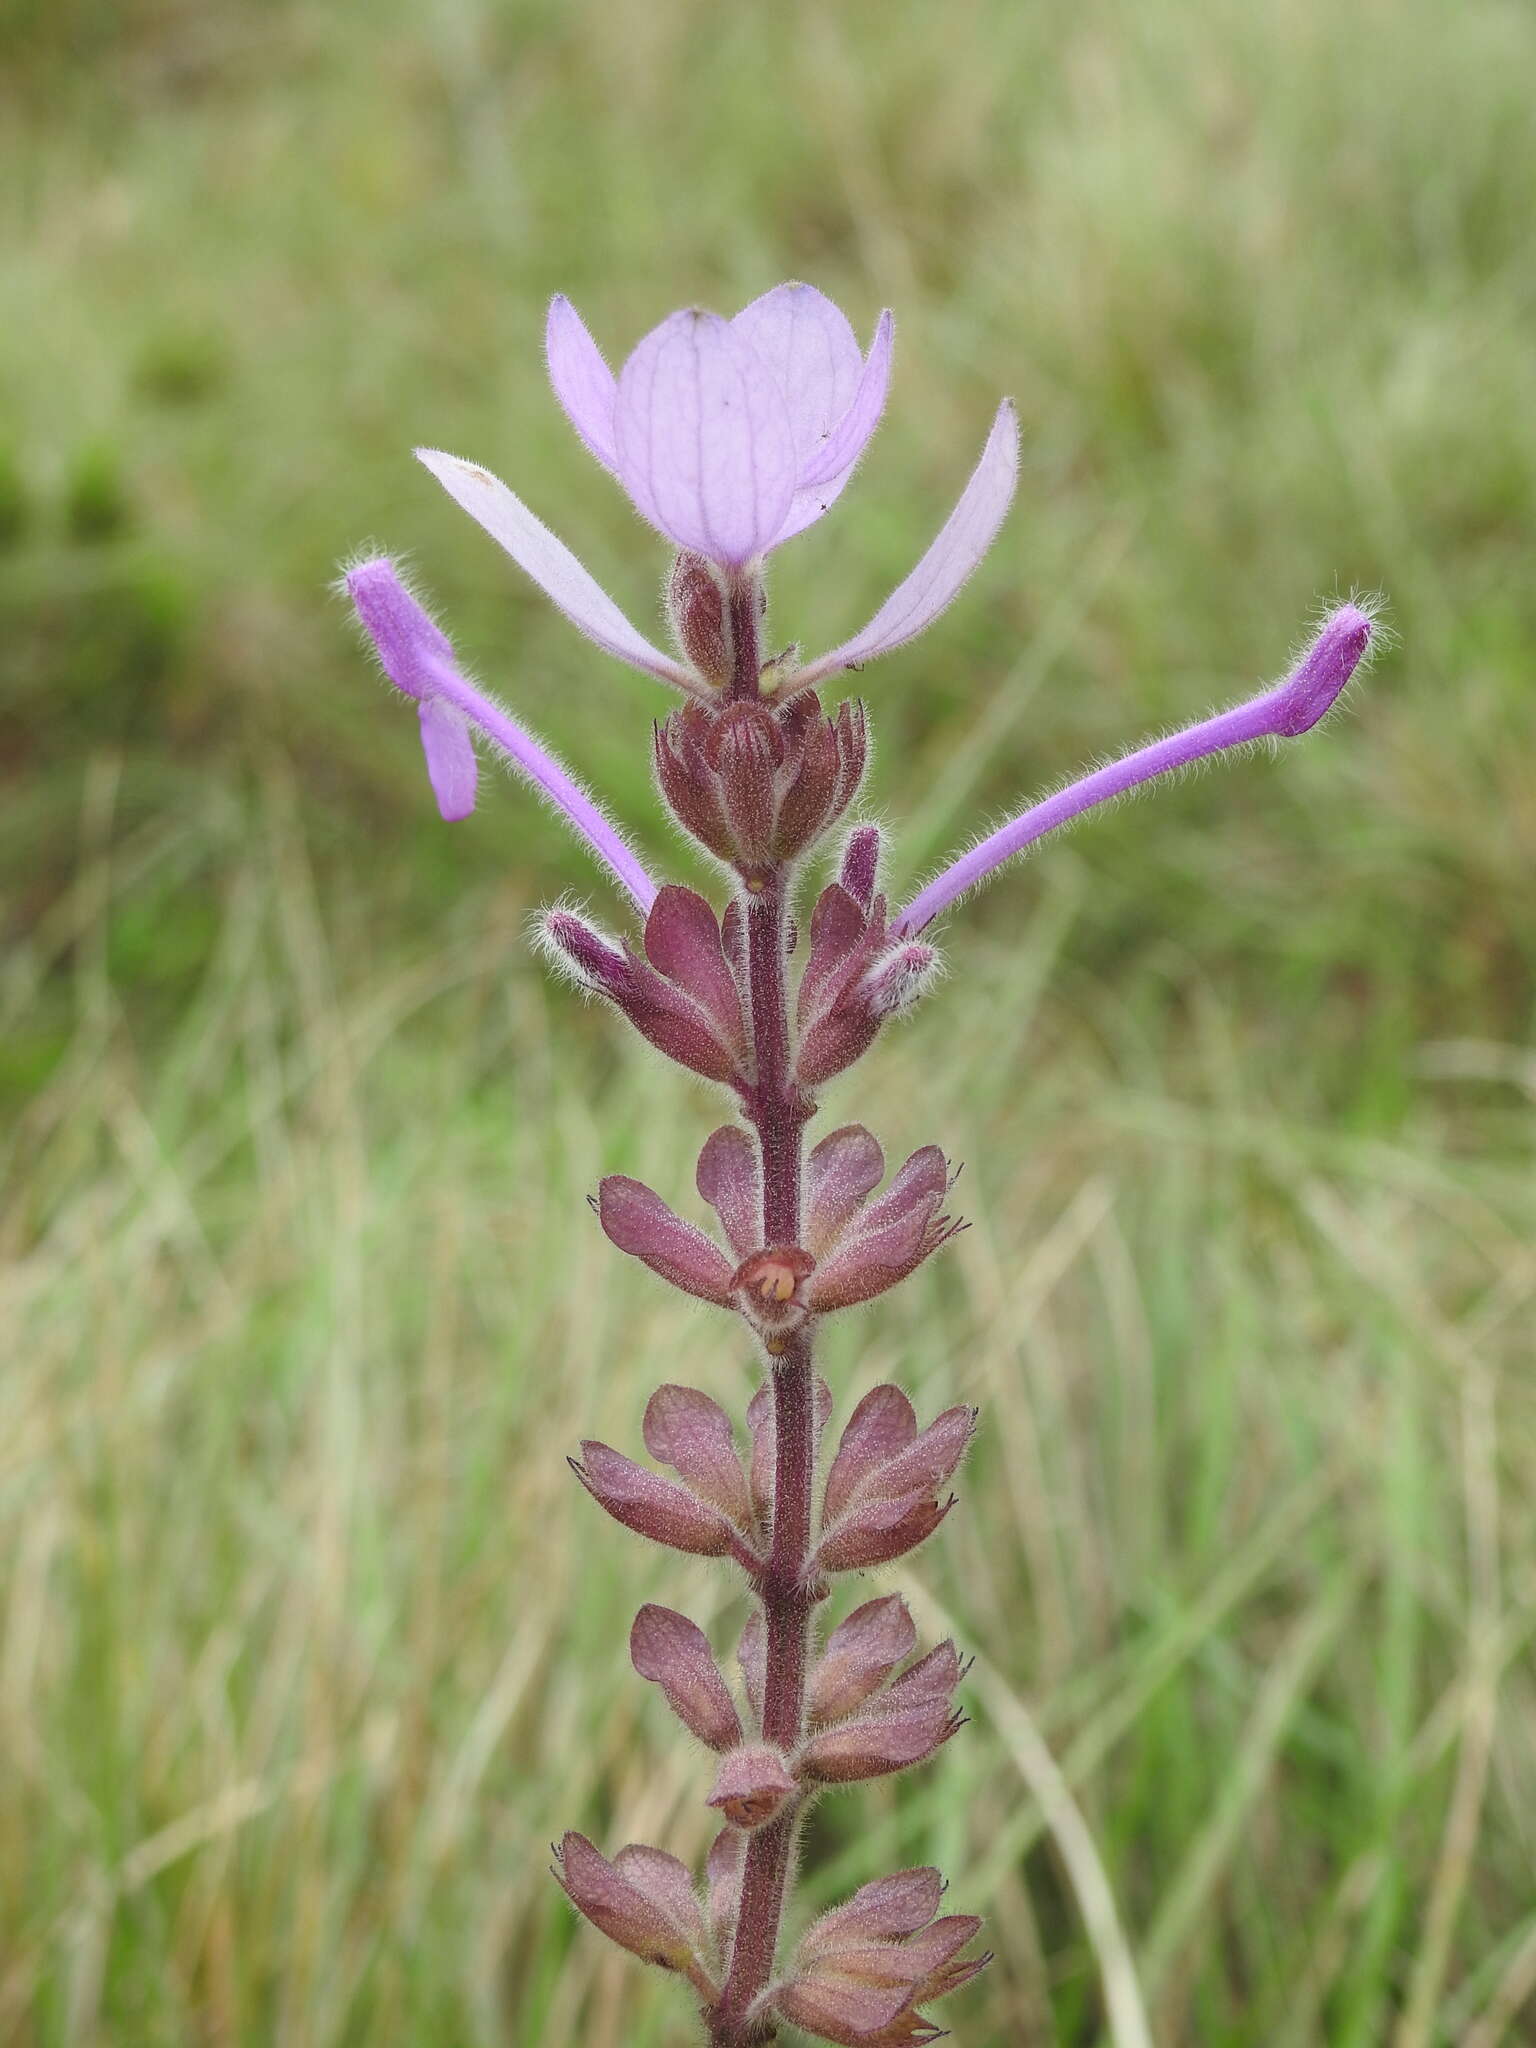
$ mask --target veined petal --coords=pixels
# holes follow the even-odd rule
[[[683,688],[696,688],[686,670],[647,641],[568,548],[539,521],[506,486],[486,470],[442,451],[417,449],[417,457],[451,495],[516,561],[576,627],[605,651],[636,668]]]
[[[796,672],[792,688],[807,688],[824,676],[889,652],[925,630],[949,605],[990,548],[1014,495],[1018,465],[1018,427],[1012,404],[1006,400],[1000,406],[979,463],[944,527],[923,557],[859,634]]]
[[[615,424],[620,476],[641,514],[676,544],[734,569],[772,544],[790,507],[796,472],[795,442],[788,407],[777,380],[746,339],[721,318],[695,309],[673,314],[639,344],[620,372]]]
[[[860,379],[862,356],[855,334],[842,311],[822,293],[805,283],[793,282],[779,285],[752,302],[729,322],[733,332],[744,337],[776,380],[785,398],[795,445],[797,481],[809,481],[807,474],[851,404]]]
[[[479,766],[464,714],[438,696],[426,696],[419,702],[419,720],[422,743],[430,780],[444,821],[461,821],[474,811]]]
[[[847,410],[825,440],[815,457],[800,471],[799,488],[807,491],[844,477],[858,459],[880,420],[887,396],[892,359],[894,331],[893,315],[888,309],[881,314],[872,344]]]
[[[597,460],[615,474],[618,468],[613,426],[617,392],[616,380],[576,309],[564,295],[556,295],[551,302],[546,327],[546,356],[551,383],[556,396],[580,439]]]

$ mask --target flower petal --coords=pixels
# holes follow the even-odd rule
[[[833,302],[809,284],[793,282],[779,285],[752,302],[730,321],[731,330],[746,339],[776,380],[786,402],[795,446],[797,482],[807,481],[834,430],[846,414],[861,378],[861,350],[847,318]]]
[[[893,317],[889,310],[882,312],[871,347],[848,408],[824,442],[817,456],[800,472],[799,489],[813,490],[836,481],[838,489],[861,455],[880,420],[888,392],[893,350]]]
[[[575,781],[552,754],[502,708],[473,687],[456,667],[451,643],[405,587],[387,556],[356,563],[346,574],[346,587],[390,681],[424,707],[434,697],[477,728],[504,756],[515,773],[534,786],[570,823],[646,914],[658,892],[639,859],[590,794]],[[455,766],[450,743],[439,728],[429,733],[423,716],[423,740],[435,789],[440,770],[448,777],[451,801],[463,800],[467,776],[462,758]]]
[[[613,425],[617,393],[616,380],[576,309],[564,295],[556,295],[551,302],[546,327],[546,356],[551,383],[556,396],[580,439],[599,462],[615,474],[618,468]]]
[[[923,557],[859,634],[801,669],[794,678],[795,689],[811,686],[821,677],[888,652],[925,630],[949,605],[992,544],[1014,495],[1018,465],[1018,427],[1011,401],[1002,402],[978,465],[944,527]]]
[[[788,408],[777,381],[747,340],[716,315],[689,309],[670,316],[638,345],[620,373],[615,424],[621,478],[640,512],[677,545],[729,567],[739,567],[773,542],[789,509],[795,482],[795,443]]]
[[[696,687],[682,665],[649,644],[569,549],[537,519],[503,483],[482,468],[440,451],[418,448],[417,457],[462,507],[500,544],[581,632],[610,654],[636,668],[681,687]]]
[[[420,733],[429,776],[442,818],[449,822],[461,821],[474,811],[478,772],[477,759],[465,716],[439,696],[428,696],[419,701]]]

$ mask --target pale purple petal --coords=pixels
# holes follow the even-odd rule
[[[1295,737],[1310,729],[1338,697],[1365,654],[1373,631],[1370,617],[1354,605],[1345,605],[1330,616],[1301,660],[1282,683],[1236,707],[1130,753],[1031,806],[970,849],[930,882],[894,921],[893,933],[914,933],[1003,864],[1040,838],[1096,805],[1120,797],[1137,786],[1219,752],[1267,738]]]
[[[641,342],[625,364],[619,379],[616,432],[621,477],[640,512],[677,545],[730,567],[739,567],[772,543],[790,507],[796,471],[794,435],[786,402],[776,380],[747,341],[718,316],[692,309],[672,315]]]
[[[478,772],[478,763],[465,717],[440,696],[426,696],[419,703],[420,732],[430,780],[444,821],[457,822],[474,812]]]
[[[780,546],[820,519],[838,498],[853,475],[860,455],[878,424],[885,402],[889,380],[893,326],[890,314],[884,312],[851,405],[818,454],[801,474],[788,516],[773,545]]]
[[[798,485],[803,491],[845,477],[859,458],[879,422],[887,397],[893,350],[893,317],[888,309],[881,314],[871,347],[849,406],[816,455],[801,471]]]
[[[391,560],[381,557],[357,565],[346,573],[347,590],[392,682],[424,705],[429,698],[451,709],[489,739],[515,771],[561,812],[644,913],[649,912],[658,890],[631,847],[590,796],[540,743],[495,702],[474,688],[454,666],[452,645],[401,582]],[[441,805],[444,796],[437,777],[448,763],[429,751],[441,741],[441,727],[436,724],[430,741],[423,721],[423,744],[429,747],[428,765]],[[454,798],[465,795],[462,759],[450,779]]]
[[[636,668],[682,687],[692,687],[692,679],[682,666],[649,643],[566,546],[543,525],[503,483],[482,468],[440,451],[418,448],[417,457],[451,495],[516,561],[575,626],[605,651]]]
[[[746,339],[778,384],[786,402],[795,446],[797,481],[809,481],[807,474],[851,404],[861,375],[862,354],[853,331],[841,309],[812,286],[803,283],[783,283],[752,302],[730,322],[731,330]]]
[[[1014,495],[1018,465],[1018,429],[1012,403],[1003,401],[977,467],[946,524],[918,564],[859,634],[796,672],[794,688],[808,687],[824,676],[891,651],[925,630],[947,607],[990,548]]]
[[[577,311],[565,295],[556,295],[551,303],[546,328],[546,357],[552,387],[578,436],[598,461],[615,474],[618,466],[613,427],[617,392],[616,380]]]

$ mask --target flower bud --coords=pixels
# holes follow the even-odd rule
[[[860,1606],[832,1631],[812,1671],[808,1699],[808,1719],[813,1728],[848,1716],[881,1687],[915,1646],[916,1630],[910,1613],[900,1596],[888,1595]]]
[[[677,646],[703,680],[720,689],[731,679],[734,662],[734,638],[724,574],[704,557],[684,550],[677,555],[667,581],[665,599],[667,612]]]
[[[705,1938],[702,1916],[687,1868],[664,1852],[641,1845],[628,1845],[609,1863],[586,1837],[569,1831],[556,1848],[555,1876],[579,1911],[618,1946],[663,1969],[692,1973]]]
[[[749,886],[760,885],[770,865],[799,858],[843,815],[857,790],[867,759],[867,729],[862,705],[845,703],[828,719],[814,695],[805,692],[779,707],[759,697],[718,707],[693,702],[678,709],[655,732],[655,767],[663,796],[679,822],[717,858],[732,866]]]
[[[1270,696],[1277,710],[1273,729],[1278,737],[1297,737],[1310,730],[1334,704],[1366,653],[1373,630],[1371,616],[1354,604],[1344,604],[1328,617],[1300,662]]]
[[[775,1818],[786,1800],[799,1790],[781,1752],[765,1742],[738,1747],[723,1756],[707,1804],[720,1811],[734,1827],[751,1832]]]
[[[785,743],[781,726],[771,711],[757,701],[732,704],[719,717],[712,743],[724,813],[731,832],[734,862],[749,878],[772,863],[778,772],[785,759]]]
[[[877,885],[882,847],[880,827],[866,823],[854,829],[850,834],[844,848],[839,875],[840,886],[867,912],[871,906]]]
[[[941,971],[938,953],[931,946],[917,941],[905,941],[880,956],[866,972],[858,985],[859,995],[880,1019],[885,1019],[908,1012],[934,984]]]
[[[703,1632],[682,1614],[649,1603],[638,1612],[630,1635],[631,1658],[638,1675],[659,1685],[678,1719],[710,1748],[724,1752],[741,1742],[742,1733],[739,1716]]]

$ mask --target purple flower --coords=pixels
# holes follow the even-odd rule
[[[879,421],[889,383],[893,330],[891,313],[882,313],[866,356],[841,310],[808,284],[788,283],[773,288],[730,320],[695,308],[673,313],[639,343],[615,377],[573,306],[562,296],[551,303],[546,336],[549,373],[555,393],[585,446],[619,480],[642,515],[684,554],[735,577],[821,517],[842,492]],[[630,666],[707,698],[721,681],[726,615],[696,623],[683,636],[698,665],[679,663],[648,643],[574,556],[500,481],[483,468],[441,451],[417,449],[420,460],[585,634]],[[889,651],[924,629],[951,601],[992,543],[1012,497],[1017,475],[1017,424],[1005,400],[972,478],[945,527],[917,566],[859,634],[797,671],[787,661],[764,673],[764,693],[792,694],[821,678]],[[695,574],[684,616],[714,608]]]

